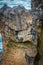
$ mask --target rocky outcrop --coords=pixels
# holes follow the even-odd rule
[[[0,22],[4,24],[2,26],[3,27],[2,33],[4,33],[4,36],[6,37],[7,40],[7,42],[13,40],[16,48],[17,48],[16,53],[13,51],[16,54],[14,55],[15,57],[14,57],[15,59],[14,60],[15,60],[15,63],[17,63],[18,65],[21,64],[21,65],[28,65],[29,64],[29,65],[33,65],[34,64],[35,57],[37,53],[37,48],[36,47],[37,47],[37,35],[36,35],[36,30],[35,30],[35,27],[33,23],[34,21],[32,20],[33,19],[33,14],[29,11],[24,8],[24,7],[18,6],[19,7],[9,8],[8,6],[7,8],[5,6],[1,10],[3,11],[1,11],[2,14],[0,15],[1,16],[1,19],[0,19],[1,21]],[[20,46],[19,46],[19,43],[20,43]],[[28,47],[28,45],[31,45]],[[19,62],[18,59],[20,60]],[[28,43],[26,41],[28,41]],[[23,46],[22,44],[24,44]],[[18,53],[17,55],[16,53]],[[26,43],[26,46],[25,43]],[[11,60],[10,61],[12,62]],[[10,42],[8,44],[10,43]],[[27,44],[29,44],[27,45]],[[21,51],[23,51],[21,52]],[[9,59],[8,60],[9,61]],[[21,61],[23,61],[21,62]],[[8,63],[9,64],[9,62]],[[5,8],[6,8],[6,9]],[[12,43],[13,44],[13,43]],[[14,45],[13,45],[14,46]],[[21,48],[21,49],[20,49]],[[18,51],[17,50],[18,50]],[[19,55],[20,55],[20,56]],[[19,57],[18,56],[19,56]],[[16,60],[17,60],[17,61]],[[7,63],[7,62],[6,63]],[[16,64],[15,64],[16,65]]]
[[[37,57],[35,57],[37,53],[37,50],[38,50],[38,52],[41,55],[42,54],[43,55],[43,44],[40,44],[40,50],[37,47],[39,47],[39,42],[41,43],[43,43],[43,41],[40,42],[40,41],[37,42],[37,39],[38,39],[40,38],[43,39],[43,38],[40,37],[43,37],[43,36],[40,36],[40,33],[41,33],[41,26],[42,26],[42,23],[41,20],[43,20],[42,16],[43,16],[43,11],[41,11],[42,9],[41,10],[36,8],[36,9],[33,9],[31,11],[26,10],[24,7],[18,6],[18,7],[10,8],[8,7],[8,8],[6,8],[6,10],[2,11],[2,13],[3,15],[1,15],[2,18],[1,18],[1,22],[3,22],[3,25],[4,25],[4,30],[3,31],[4,31],[4,34],[5,34],[6,38],[8,38],[9,40],[13,40],[15,44],[18,43],[17,45],[20,46],[18,45],[20,43],[20,44],[24,44],[24,46],[22,47],[22,45],[20,45],[21,47],[20,48],[22,47],[22,48],[24,48],[24,46],[25,46],[25,51],[23,51],[24,52],[24,56],[21,54],[21,52],[20,52],[20,56],[22,55],[23,56],[23,60],[25,55],[25,60],[24,61],[26,61],[27,63],[31,65],[34,65],[34,62],[36,60],[35,58]],[[25,43],[27,44],[27,41],[28,41],[28,44],[30,44],[31,47],[28,48],[28,49],[26,49],[27,47],[26,47],[27,45],[25,46]],[[18,60],[18,56],[17,56],[17,60]],[[18,54],[19,54],[19,51],[18,51]],[[2,10],[4,9],[2,8]],[[20,57],[19,60],[21,57]],[[38,62],[41,63],[41,62]],[[30,42],[32,42],[30,43]],[[33,47],[33,46],[35,46]],[[37,37],[38,36],[38,37]],[[37,44],[38,43],[38,44]],[[19,48],[19,47],[18,47]],[[42,47],[42,48],[41,47]],[[16,55],[16,54],[15,54]],[[16,57],[15,57],[16,58]],[[42,58],[41,58],[42,59]],[[18,62],[19,63],[19,62]],[[36,65],[37,65],[37,64]]]
[[[43,0],[38,0],[40,1],[34,0],[32,0],[32,9],[39,9],[39,11],[42,7],[43,10]],[[37,5],[36,6],[36,4],[37,4]]]
[[[12,29],[14,33],[16,42],[25,42],[25,41],[31,41],[37,45],[37,42],[36,41],[37,41],[36,31],[35,31],[35,27],[33,27],[34,24],[33,23],[34,21],[32,21],[32,14],[27,10],[24,7],[21,7],[21,6],[15,7],[11,9],[10,7],[7,7],[6,10],[1,13],[4,15],[2,16],[2,20],[4,23],[6,27],[5,28],[7,29],[5,29],[5,34],[7,34],[8,37],[10,33],[8,32],[9,29]],[[5,6],[3,7],[4,10]],[[3,17],[3,16],[5,16]],[[7,27],[7,28],[6,28]]]
[[[34,64],[37,60],[38,59],[38,63],[39,63],[39,65],[43,64],[43,31],[42,30],[43,29],[43,4],[42,5],[43,1],[42,0],[39,0],[40,1],[32,0],[32,10],[31,11],[26,10],[24,7],[18,6],[18,7],[10,8],[10,7],[6,7],[5,6],[0,10],[0,14],[3,14],[3,15],[0,15],[2,17],[0,18],[1,22],[3,22],[3,25],[2,26],[4,25],[4,28],[3,30],[6,37],[6,38],[8,38],[9,40],[13,40],[16,45],[16,42],[18,42],[18,44],[17,44],[18,46],[17,47],[19,48],[19,45],[18,45],[19,43],[22,44],[22,43],[24,44],[24,46],[22,47],[22,45],[20,45],[21,46],[20,48],[22,47],[22,49],[21,49],[23,51],[22,53],[19,51],[17,52],[18,55],[17,55],[17,57],[14,58],[18,60],[16,62],[19,64],[19,62],[18,59],[20,59],[21,58],[21,60],[23,59],[23,60],[26,61],[29,65],[34,65]],[[28,44],[30,44],[31,47],[28,47],[28,50],[27,47],[26,47],[27,45],[25,46],[25,42],[27,44],[27,41],[28,41]],[[18,58],[19,55],[20,54],[20,58]],[[38,59],[38,56],[40,57],[40,59]],[[37,51],[39,55],[36,55],[37,54]],[[21,58],[21,55],[22,55],[22,58]],[[32,42],[31,44],[30,42]],[[24,51],[24,49],[26,50]],[[36,5],[36,4],[38,4]],[[29,42],[29,41],[31,41]],[[21,42],[23,42],[21,43]],[[24,47],[25,46],[25,48]],[[16,55],[16,53],[15,54]],[[35,57],[35,56],[37,56]],[[21,61],[20,62],[21,63]],[[8,64],[10,64],[8,63]],[[26,65],[24,64],[24,65]],[[23,53],[24,53],[24,54]],[[23,54],[23,55],[22,55]],[[25,60],[24,60],[25,59]],[[18,61],[18,62],[17,62]],[[23,65],[23,64],[22,64]],[[37,65],[37,64],[36,65]]]

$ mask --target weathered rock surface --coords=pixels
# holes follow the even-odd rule
[[[6,62],[5,63],[8,65],[9,64],[12,65],[9,61],[13,62],[13,65],[15,64],[16,65],[18,64],[18,65],[27,65],[27,62],[29,65],[34,65],[34,60],[35,60],[35,57],[37,53],[37,47],[36,46],[37,46],[37,34],[40,37],[40,33],[41,33],[41,23],[40,21],[39,18],[43,18],[40,15],[42,15],[43,12],[41,10],[40,11],[37,9],[32,11],[32,13],[26,10],[24,7],[20,7],[19,5],[18,7],[10,8],[10,7],[8,7],[7,8],[4,6],[4,8],[1,9],[1,12],[3,14],[3,16],[1,15],[2,18],[1,20],[1,22],[3,22],[4,25],[4,29],[3,28],[6,38],[13,40],[13,41],[16,41],[16,42],[23,42],[25,44],[24,42],[26,42],[26,41],[31,41],[33,43],[32,46],[27,49],[26,49],[27,47],[25,47],[25,51],[22,50],[22,49],[15,50],[18,52],[14,53],[16,55],[13,57],[14,58],[14,60],[12,61],[12,60],[10,60],[10,58],[9,59],[7,57],[8,63]],[[42,51],[42,52],[39,53],[43,54],[43,46],[40,45],[40,48],[41,50],[40,51]],[[33,44],[36,45],[36,46],[33,47]],[[14,63],[14,60],[15,60],[15,62],[17,62],[17,63]],[[13,58],[11,56],[13,55],[10,56],[11,57],[11,59]],[[24,61],[21,63],[22,60]],[[20,60],[19,62],[18,59]],[[15,44],[17,44],[14,42]],[[20,43],[20,44],[22,44],[22,43]],[[18,57],[20,55],[20,57]],[[22,55],[22,58],[21,58]],[[36,8],[38,8],[36,7]],[[41,8],[39,7],[39,8]],[[34,12],[34,11],[36,11]],[[39,14],[41,14],[39,15]],[[36,32],[37,31],[37,33]],[[24,46],[22,48],[24,47]],[[41,48],[42,47],[42,49]],[[20,51],[22,51],[20,52]],[[17,54],[19,54],[17,55]],[[8,56],[9,57],[9,55]],[[19,44],[19,43],[18,43]],[[29,43],[28,43],[29,44]],[[31,45],[31,44],[30,44]],[[19,46],[19,45],[18,45]],[[21,45],[20,45],[21,46]],[[19,47],[18,47],[19,48]],[[13,52],[12,52],[13,53]],[[16,59],[16,60],[15,59]],[[5,65],[5,64],[4,65]]]
[[[33,26],[35,27],[36,25],[35,24],[36,24],[36,22],[34,23],[35,20],[39,18],[39,11],[38,11],[37,6],[39,6],[40,5],[39,10],[40,10],[40,15],[42,15],[40,8],[42,9],[41,7],[42,7],[43,5],[42,6],[40,4],[42,4],[43,1],[41,0],[41,3],[40,3],[40,1],[36,1],[34,2],[34,0],[31,1],[34,3],[32,4],[33,6],[32,7],[34,9],[35,12],[33,12],[33,15],[23,7],[21,6],[18,6],[18,7],[13,7],[13,8],[11,8],[6,5],[5,6],[3,6],[3,8],[0,9],[0,13],[2,13],[4,15],[5,19],[4,21],[6,26],[7,25],[9,28],[13,29],[14,31],[17,31],[17,32],[19,31],[20,32],[24,31],[24,30],[27,31],[27,29],[28,29]],[[25,33],[24,33],[24,36],[25,36]],[[34,17],[34,20],[33,20]],[[28,41],[28,38],[27,38]],[[35,2],[37,2],[35,3]],[[37,3],[37,5],[36,4]],[[26,39],[24,38],[26,40]],[[34,8],[35,8],[35,9]],[[37,11],[36,10],[37,10]],[[32,20],[33,20],[33,21]],[[19,34],[18,34],[19,35]],[[22,36],[22,35],[21,35]],[[26,35],[27,36],[27,35]],[[34,35],[35,36],[35,35]]]
[[[4,5],[3,10],[6,9],[5,11],[2,11],[2,15],[3,13],[4,17],[2,17],[2,20],[7,27],[8,28],[4,27],[6,28],[4,32],[6,32],[4,33],[8,35],[6,36],[10,36],[10,33],[7,31],[10,29],[12,29],[14,33],[15,37],[15,41],[18,42],[20,42],[31,41],[37,45],[37,41],[36,43],[37,39],[36,33],[35,29],[36,28],[32,26],[34,25],[33,22],[35,21],[32,21],[32,14],[27,10],[23,7],[20,6],[12,8],[12,9],[9,7],[6,8]]]
[[[8,43],[8,45],[5,45],[7,47],[6,54],[4,52],[5,56],[4,57],[3,65],[34,65],[34,60],[37,53],[37,50],[35,46],[29,45],[29,46],[26,45],[25,44],[23,45],[21,43],[19,44],[19,43],[12,42],[12,45],[11,45],[11,41],[10,44]],[[11,47],[10,46],[8,47],[8,45],[11,45]],[[16,46],[14,45],[13,44],[16,44]],[[4,44],[6,44],[4,43]],[[12,46],[13,45],[13,46]]]

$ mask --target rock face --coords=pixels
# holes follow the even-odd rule
[[[29,65],[34,65],[34,60],[35,60],[35,57],[37,53],[37,33],[36,33],[36,25],[35,22],[33,21],[33,18],[34,16],[33,16],[33,13],[32,13],[24,8],[24,7],[18,6],[18,7],[14,7],[14,8],[7,7],[7,8],[5,6],[1,9],[1,15],[0,16],[1,16],[1,21],[0,21],[1,22],[0,24],[3,23],[4,26],[2,33],[4,32],[5,37],[9,40],[13,40],[16,45],[16,42],[18,42],[17,46],[18,45],[17,49],[18,48],[18,51],[16,51],[17,52],[17,54],[15,53],[15,55],[16,57],[14,57],[16,59],[15,62],[17,62],[17,64],[14,65],[17,65],[18,64],[18,65],[28,65],[29,64]],[[31,45],[29,47],[27,45],[25,45],[25,43],[27,44],[27,42],[26,41],[28,41],[28,45]],[[21,44],[19,49],[19,43]],[[18,59],[20,60],[20,63],[19,63]],[[37,19],[37,15],[35,19]],[[8,64],[11,64],[8,62]],[[24,44],[23,46],[22,44]],[[21,50],[20,52],[19,50]],[[18,57],[20,55],[20,57]],[[22,48],[20,49],[20,48]],[[23,52],[21,53],[21,52]],[[23,56],[21,57],[21,56]],[[9,59],[8,60],[9,61]],[[24,63],[22,64],[22,63]],[[4,10],[5,9],[5,10]],[[17,61],[16,60],[17,60]],[[22,60],[23,60],[23,61]],[[11,62],[12,62],[12,61]],[[22,62],[21,61],[22,61]],[[7,63],[7,62],[6,62]],[[25,62],[26,62],[26,63]]]
[[[40,1],[34,0],[32,0],[32,9],[40,9],[38,10],[43,9],[43,0],[38,0]],[[37,4],[37,5],[36,6],[36,4]]]
[[[42,41],[43,37],[43,22],[42,24],[43,20],[43,0],[38,0],[40,1],[34,0],[32,0],[32,6],[33,4],[32,8],[36,10],[37,9],[41,10],[40,11],[39,13],[38,11],[39,17],[39,24],[37,24],[37,30],[38,40],[38,44],[37,42],[38,46],[38,51],[40,56],[39,63],[38,65],[43,65],[43,39]],[[36,4],[37,4],[37,5],[36,6]],[[36,65],[37,65],[37,64],[36,63]]]
[[[35,5],[35,3],[33,4],[33,8],[34,10],[29,11],[24,8],[24,7],[18,6],[18,7],[14,7],[12,8],[5,6],[0,10],[1,21],[3,23],[4,26],[4,29],[3,29],[4,34],[5,34],[6,38],[10,39],[14,41],[14,43],[16,44],[15,42],[18,42],[18,45],[20,42],[21,44],[24,43],[25,44],[26,41],[28,41],[28,44],[29,44],[29,42],[31,42],[30,45],[31,47],[28,48],[27,50],[25,46],[24,56],[23,57],[25,56],[25,61],[29,64],[31,65],[34,65],[34,60],[35,60],[35,57],[37,53],[37,46],[40,48],[40,50],[38,49],[38,52],[41,58],[39,62],[39,65],[43,64],[42,60],[43,61],[42,59],[42,56],[43,56],[43,33],[41,29],[41,25],[43,27],[42,23],[43,24],[42,21],[43,21],[43,17],[42,17],[43,16],[43,9],[41,8],[43,5],[41,5],[39,6],[40,2],[35,2],[38,3],[38,5]],[[38,9],[37,9],[37,6],[38,6]],[[37,39],[39,40],[37,41]],[[40,39],[41,41],[39,41]],[[31,43],[33,44],[31,45]],[[41,45],[39,45],[41,43]],[[37,37],[37,36],[39,36]],[[21,43],[21,42],[23,42]],[[37,43],[39,43],[37,44]],[[18,53],[19,54],[19,52]],[[20,54],[21,55],[21,53]],[[19,59],[17,58],[17,59]],[[36,65],[38,65],[36,64]],[[35,6],[34,5],[35,5]],[[36,10],[35,9],[36,9]],[[42,34],[42,35],[41,35]],[[18,56],[17,57],[18,57]]]
[[[35,29],[34,29],[30,27],[29,29],[28,27],[28,29],[24,31],[20,31],[18,34],[18,38],[21,42],[24,41],[22,42],[28,41],[32,41],[34,45],[35,44],[37,45],[37,44],[36,40],[37,42],[37,38],[36,34]],[[34,42],[35,42],[35,43],[34,43]]]
[[[23,49],[19,50],[18,48],[17,51],[18,49],[17,54],[15,52],[15,56],[16,56],[15,59],[18,59],[14,61],[17,62],[18,65],[20,63],[20,65],[23,65],[21,62],[21,59],[23,61],[24,65],[25,65],[24,61],[25,62],[26,61],[26,65],[34,65],[35,55],[36,57],[37,51],[39,53],[40,57],[41,58],[37,61],[39,61],[39,65],[43,65],[43,3],[42,5],[43,1],[43,0],[35,1],[37,0],[32,0],[32,10],[30,11],[26,10],[25,8],[20,6],[12,8],[5,6],[1,9],[0,10],[0,23],[1,21],[0,26],[2,22],[3,23],[2,27],[3,25],[3,31],[6,37],[7,38],[12,40],[15,41],[14,43],[16,44],[15,42],[18,42],[18,45],[17,43],[18,47],[19,45],[18,46],[19,43],[22,44],[23,43],[24,43],[24,45],[23,47],[21,45],[20,45]],[[26,42],[27,43],[26,41],[28,41],[32,42],[32,45],[30,42],[30,47],[26,47],[25,44],[24,42]],[[11,63],[9,62],[8,63],[7,65]],[[19,58],[20,62],[18,61]],[[22,52],[23,53],[20,52],[21,50]],[[19,57],[18,58],[19,55],[21,56]],[[24,48],[24,46],[25,46],[25,47],[26,48]],[[22,59],[21,57],[22,54]],[[7,60],[9,61],[9,59]],[[12,63],[11,65],[13,65]],[[28,43],[29,44],[29,42]]]
[[[4,18],[2,17],[4,23],[5,21],[5,24],[8,28],[5,29],[5,33],[10,34],[8,31],[9,28],[12,29],[15,35],[15,38],[16,42],[20,42],[31,41],[37,45],[37,41],[36,43],[37,39],[37,37],[35,29],[36,28],[32,26],[34,25],[33,22],[35,21],[32,21],[32,14],[27,10],[23,7],[20,6],[16,7],[15,7],[11,9],[10,7],[7,7],[5,11],[4,12],[2,11],[3,16],[4,14]],[[4,5],[3,9],[3,11],[5,7]],[[7,36],[9,36],[8,34]]]

